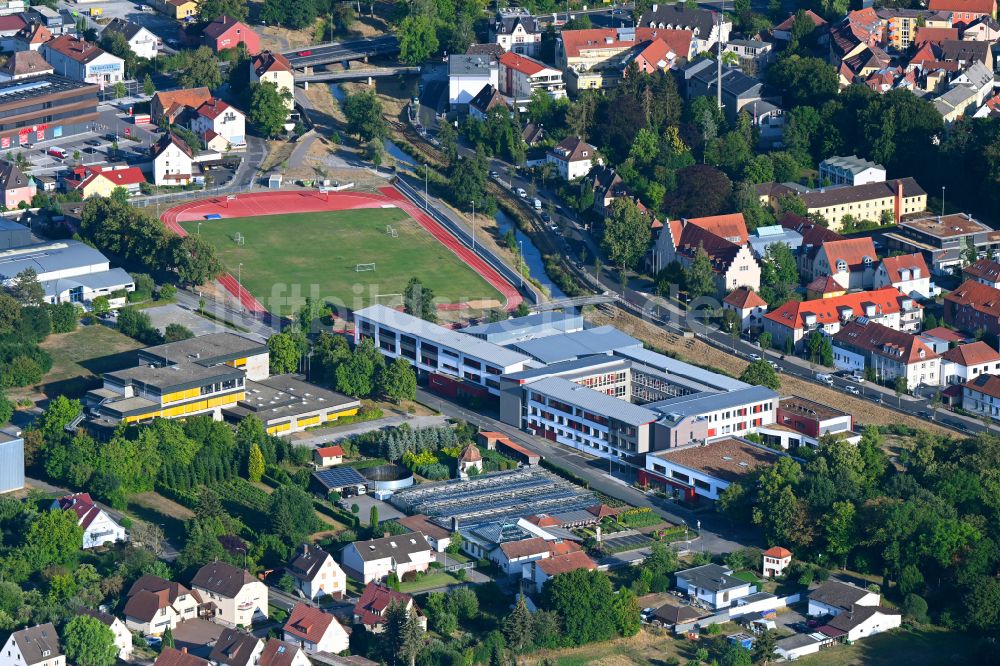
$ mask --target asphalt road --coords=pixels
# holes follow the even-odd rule
[[[305,67],[344,61],[345,60],[356,59],[360,56],[384,54],[398,51],[399,47],[398,39],[393,34],[382,37],[301,48],[284,53],[294,68],[299,69]],[[300,55],[307,52],[309,55]]]

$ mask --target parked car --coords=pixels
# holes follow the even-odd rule
[[[491,170],[490,172],[489,170],[489,177],[495,179],[499,177],[499,173],[495,170]]]
[[[58,147],[50,147],[47,151],[48,155],[56,157],[63,159],[67,158],[69,155],[68,151],[62,148]]]
[[[649,623],[656,609],[648,607],[641,610],[640,616],[641,621],[645,623]]]
[[[855,395],[860,395],[860,390],[856,387],[852,386],[848,386],[846,387],[845,387],[847,392],[852,394]]]
[[[749,355],[749,359],[752,361],[756,361],[761,360],[762,357],[759,354],[753,353]]]
[[[516,193],[519,197],[524,198],[528,197],[526,191],[522,188],[516,188]]]
[[[550,222],[551,218],[550,217],[547,213],[542,213],[540,217],[542,221],[546,223]]]
[[[536,211],[541,211],[542,209],[542,205],[541,201],[537,198],[536,197],[533,201],[533,206]]]
[[[830,374],[820,373],[816,373],[815,378],[816,380],[826,384],[829,386],[833,386],[833,379]]]

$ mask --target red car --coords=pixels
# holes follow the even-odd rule
[[[312,51],[310,50],[306,50],[298,52],[298,56],[300,56],[304,57],[312,55]]]

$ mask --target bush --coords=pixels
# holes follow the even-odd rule
[[[174,300],[176,297],[177,290],[175,286],[171,284],[164,284],[159,291],[159,298],[162,300]]]
[[[421,466],[416,469],[417,474],[429,480],[442,480],[450,478],[450,471],[448,467],[440,463],[435,463]]]
[[[928,615],[928,604],[921,596],[911,593],[904,598],[902,606],[904,613],[913,620],[918,623],[924,624],[929,622]]]
[[[71,332],[76,329],[78,322],[78,315],[77,306],[73,303],[67,302],[47,306],[50,316],[52,332],[61,333]]]

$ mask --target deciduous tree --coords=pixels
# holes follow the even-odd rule
[[[117,659],[118,649],[115,644],[115,638],[111,629],[97,618],[87,615],[76,615],[66,625],[61,633],[67,660],[79,666],[113,666]]]

